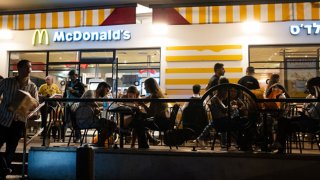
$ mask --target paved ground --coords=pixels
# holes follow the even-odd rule
[[[182,146],[177,149],[173,146],[171,150],[168,146],[165,146],[160,144],[156,146],[150,146],[150,149],[155,150],[181,152],[193,152],[195,149],[197,153],[201,152],[208,153],[208,152],[215,153],[239,153],[239,152],[235,146],[231,146],[231,148],[226,151],[226,149],[222,149],[219,144],[220,143],[216,143],[214,151],[212,151],[209,147],[205,149],[201,149],[197,147],[193,147],[196,145],[191,141]],[[316,144],[313,145],[313,149],[311,149],[310,143],[304,143],[304,148],[302,152],[304,154],[316,154],[320,155],[320,152]],[[38,136],[36,136],[30,143],[27,147],[27,151],[32,147],[41,147],[42,145],[42,140],[43,139]],[[49,147],[66,147],[67,145],[68,138],[66,138],[66,142],[56,142],[51,138],[50,142]],[[17,151],[18,152],[23,152],[23,139],[21,139],[18,146]],[[300,153],[299,149],[295,147],[297,145],[293,145],[293,154],[300,154]],[[124,144],[124,148],[130,151],[134,149],[130,148],[130,143]],[[10,176],[6,179],[20,179],[20,176]],[[73,142],[69,145],[76,147],[80,146],[80,143],[73,143]],[[258,149],[254,149],[253,153],[265,153]],[[92,138],[88,136],[87,143],[91,143]],[[4,146],[1,150],[2,151],[6,150]],[[30,135],[28,139],[30,139]]]
[[[310,143],[304,143],[304,148],[302,152],[304,154],[319,154],[320,156],[320,152],[316,144],[313,144],[312,150],[311,147]],[[201,149],[197,147],[195,147],[198,153],[199,152],[204,152],[221,153],[226,152],[226,149],[222,149],[219,144],[220,143],[216,143],[214,151],[213,152],[210,148],[210,143],[206,149]],[[177,149],[173,146],[171,151],[193,151],[194,149],[195,143],[191,141],[185,144],[186,145],[181,146]],[[36,136],[27,147],[27,151],[32,147],[41,147],[42,145],[42,140],[43,139],[38,136]],[[67,145],[68,140],[68,136],[65,141],[66,142],[54,142],[53,138],[51,138],[50,142],[49,147],[66,147]],[[169,152],[170,148],[169,147],[164,145],[160,143],[160,144],[156,146],[150,145],[150,149],[168,150]],[[17,151],[18,152],[22,152],[23,150],[23,139],[21,139],[18,146]],[[293,154],[300,154],[299,150],[294,143],[293,148]],[[229,153],[232,152],[236,152],[238,151],[236,147],[234,146],[230,146],[232,147],[228,149]],[[70,146],[74,146],[76,147],[80,146],[80,143],[75,143],[71,142]],[[124,144],[124,148],[130,150],[130,143]],[[89,137],[88,136],[87,143],[91,143],[93,138]],[[260,153],[262,151],[259,149],[255,149],[254,147],[254,152]],[[4,151],[5,148],[2,148],[1,151]],[[137,148],[137,145],[134,147]]]

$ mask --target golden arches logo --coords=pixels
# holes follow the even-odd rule
[[[35,47],[36,43],[41,44],[43,44],[43,42],[47,45],[49,45],[49,35],[47,31],[48,30],[43,29],[45,30],[35,30],[34,35],[33,33],[32,43]],[[38,43],[37,41],[38,39]]]

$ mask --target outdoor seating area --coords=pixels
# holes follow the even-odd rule
[[[201,99],[84,99],[77,99],[73,100],[65,99],[46,99],[46,103],[56,102],[54,107],[48,106],[49,113],[46,127],[42,129],[38,120],[29,120],[27,124],[26,149],[24,149],[24,139],[20,140],[17,150],[18,155],[25,150],[29,157],[28,163],[30,163],[30,152],[36,153],[36,156],[53,152],[63,152],[65,151],[75,153],[77,149],[85,147],[92,147],[95,153],[107,153],[101,157],[110,155],[116,152],[135,155],[145,152],[148,160],[160,152],[165,157],[180,154],[184,156],[198,157],[211,156],[208,154],[226,155],[224,157],[232,159],[246,156],[259,159],[264,158],[277,159],[283,157],[303,158],[311,156],[316,156],[320,155],[319,132],[314,129],[308,131],[301,129],[293,129],[286,131],[285,140],[285,145],[283,154],[278,152],[280,144],[275,144],[277,133],[282,126],[277,122],[280,118],[284,117],[288,119],[297,117],[301,108],[299,104],[315,100],[297,99],[285,99],[279,100],[271,99],[258,99],[251,91],[240,85],[234,84],[223,84],[212,88],[205,93]],[[147,128],[146,133],[150,134],[152,139],[148,139],[149,149],[139,148],[137,140],[134,140],[135,136],[134,131],[130,126],[125,125],[125,116],[133,116],[139,110],[123,104],[136,101],[157,102],[168,102],[170,111],[170,125],[168,129],[160,129],[156,126],[152,129]],[[228,95],[224,102],[227,104],[235,100],[240,101],[247,107],[240,109],[246,112],[234,111],[236,107],[229,106],[227,124],[213,124],[203,144],[199,144],[198,138],[204,132],[196,134],[190,125],[183,128],[183,105],[186,101],[190,103],[193,101],[202,104],[204,110],[209,124],[214,121],[215,116],[212,98],[221,90]],[[64,106],[70,103],[83,102],[91,102],[93,101],[113,101],[111,106],[103,110],[103,115],[105,119],[115,124],[116,128],[107,128],[108,136],[102,146],[97,144],[99,137],[99,129],[89,126],[86,128],[78,128],[79,122],[77,118],[82,119],[84,118],[91,122],[94,115],[93,110],[89,107],[78,109],[72,113],[80,113],[67,116],[69,109]],[[278,101],[281,102],[283,109],[267,109],[268,105],[261,104],[274,103]],[[38,163],[31,165],[31,172],[38,171]],[[80,129],[81,139],[76,139],[75,131]],[[100,177],[105,176],[100,170],[96,170]],[[29,165],[24,165],[24,170],[26,174]],[[53,154],[52,158],[62,158]],[[245,163],[247,157],[245,157],[241,163]],[[33,173],[32,176],[39,177]],[[21,174],[18,169],[17,174]],[[13,174],[11,177],[16,178]],[[232,120],[236,120],[235,124]]]
[[[210,97],[221,89],[229,94],[227,101],[232,101],[232,94],[237,95],[247,106],[246,112],[242,116],[233,114],[232,109],[228,110],[229,119],[236,117],[239,122],[243,120],[242,124],[228,125],[224,128],[214,127],[210,130],[209,135],[206,140],[204,146],[199,146],[196,140],[197,136],[195,135],[193,130],[189,130],[184,131],[182,116],[183,111],[182,107],[183,101],[193,101],[189,99],[163,99],[154,101],[165,101],[171,103],[171,114],[170,118],[171,124],[169,128],[165,130],[153,129],[148,129],[148,131],[154,138],[159,140],[160,143],[156,145],[149,139],[150,149],[165,149],[171,147],[175,147],[180,149],[201,150],[205,149],[215,151],[219,150],[226,151],[262,152],[271,153],[276,153],[275,141],[274,137],[276,133],[274,125],[277,121],[276,117],[292,117],[298,113],[291,110],[297,111],[300,102],[294,103],[290,99],[283,100],[284,107],[288,107],[291,109],[267,109],[266,106],[257,106],[263,100],[257,99],[253,93],[244,87],[234,84],[228,84],[215,87],[206,93],[201,100],[193,100],[196,101],[201,101],[206,111],[209,122],[213,121],[214,114],[210,108]],[[74,137],[74,123],[69,124],[65,123],[71,121],[65,118],[66,110],[63,111],[51,111],[48,117],[48,124],[46,136],[43,140],[42,145],[49,147],[56,146],[54,142],[58,142],[59,146],[80,146],[86,143],[97,147],[96,141],[98,133],[95,128],[90,128],[82,129],[82,137],[80,141],[76,141]],[[132,128],[123,126],[124,116],[132,115],[136,112],[128,106],[124,106],[122,101],[130,102],[143,100],[125,99],[113,99],[107,101],[116,101],[103,113],[107,114],[107,118],[117,124],[117,128],[109,130],[110,134],[102,148],[132,148],[131,144],[134,137]],[[286,153],[297,153],[304,154],[320,152],[319,145],[319,136],[318,131],[313,132],[297,131],[286,135]],[[228,145],[224,146],[222,138],[227,131],[227,137]],[[63,108],[64,101],[57,104],[61,110]],[[264,103],[269,103],[276,100],[268,100]],[[92,100],[85,100],[81,99],[80,101],[94,101]],[[77,122],[76,119],[70,122]],[[189,125],[188,129],[193,129]],[[103,101],[102,98],[97,101]],[[172,133],[166,135],[169,131]],[[64,119],[62,123],[60,119]]]

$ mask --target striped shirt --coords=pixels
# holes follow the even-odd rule
[[[9,111],[8,108],[9,104],[13,101],[15,95],[18,90],[23,90],[29,92],[31,96],[38,100],[38,94],[37,87],[34,83],[29,80],[27,85],[21,88],[17,77],[11,77],[5,79],[0,82],[0,96],[3,95],[3,97],[2,101],[0,105],[0,125],[7,127],[10,127],[13,121],[17,121],[18,120],[18,116],[14,113]]]

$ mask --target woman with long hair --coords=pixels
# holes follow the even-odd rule
[[[153,102],[153,100],[150,104],[150,106],[148,106],[144,103],[140,103],[139,105],[143,107],[147,113],[148,118],[149,117],[164,118],[168,118],[168,104],[163,102]],[[154,78],[149,78],[145,80],[145,88],[146,92],[150,94],[150,95],[145,98],[147,99],[153,99],[164,98],[164,96],[158,84]]]
[[[146,128],[164,131],[168,129],[169,127],[170,122],[169,121],[169,117],[168,104],[164,102],[159,102],[151,101],[149,106],[146,105],[148,104],[142,103],[142,102],[138,104],[145,110],[146,114],[142,116],[141,115],[139,120],[137,118],[136,131],[138,135],[138,144],[139,148],[149,148],[149,146],[147,142],[146,133]],[[149,78],[145,80],[145,88],[146,92],[150,94],[150,95],[145,98],[147,99],[155,99],[164,98],[164,96],[157,82],[154,78]]]
[[[279,98],[279,97],[282,93],[285,97],[289,97],[289,95],[287,91],[281,83],[280,85],[280,78],[279,74],[272,74],[268,82],[266,83],[268,84],[266,89],[266,93],[265,94],[266,98]],[[271,95],[274,90],[275,92],[275,90],[279,92],[277,93],[276,97],[270,97],[270,95]]]

